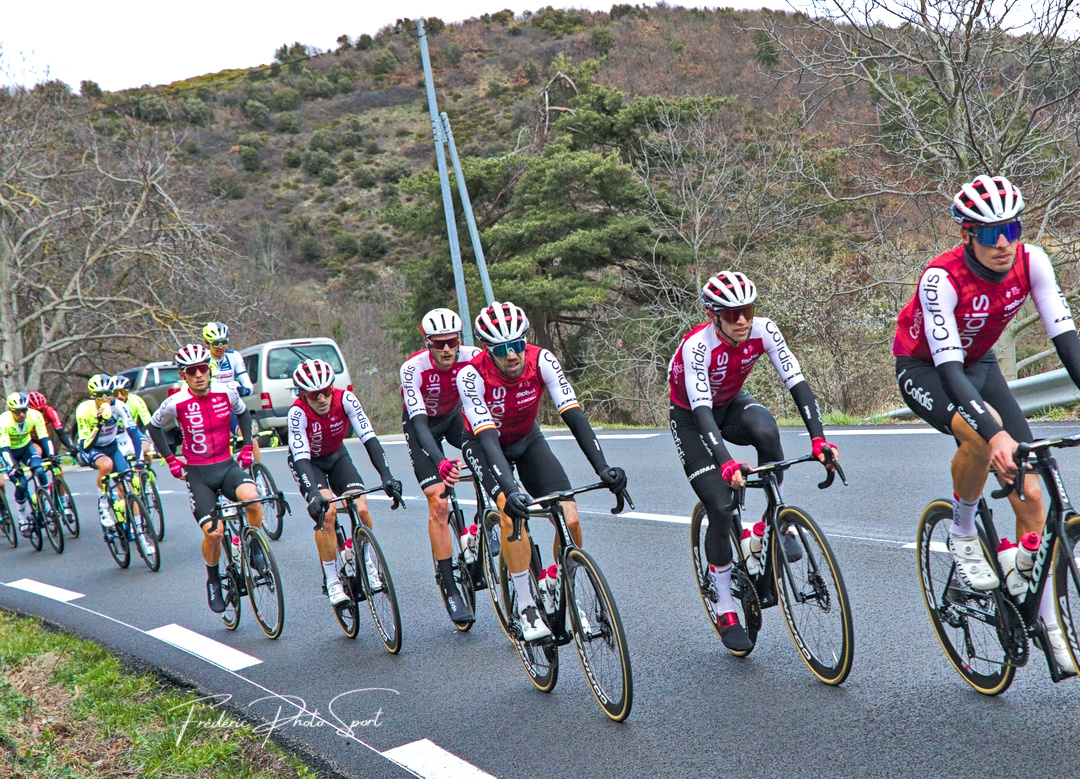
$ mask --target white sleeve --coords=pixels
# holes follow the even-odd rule
[[[157,408],[151,418],[150,424],[158,428],[163,428],[169,423],[176,419],[175,399],[175,395],[166,398]]]
[[[375,432],[358,399],[353,392],[345,391],[342,397],[343,407],[352,424],[353,429],[362,444],[375,436]]]
[[[923,325],[932,359],[936,366],[952,361],[963,362],[965,357],[955,316],[955,310],[958,300],[956,290],[947,272],[943,268],[929,267],[920,278],[918,292],[923,320]]]
[[[711,354],[709,346],[699,332],[684,341],[681,349],[685,389],[691,409],[703,406],[711,407],[713,403],[713,396],[709,378],[709,365]]]
[[[236,388],[226,384],[227,388],[227,393],[229,400],[230,408],[232,412],[238,415],[244,413],[247,409],[246,405],[240,396]]]
[[[1052,265],[1044,250],[1038,247],[1026,247],[1028,254],[1028,267],[1032,298],[1049,338],[1053,338],[1065,332],[1075,330],[1075,324],[1072,318],[1068,303],[1057,282]]]
[[[403,364],[400,370],[400,378],[403,403],[409,419],[419,414],[427,415],[427,411],[422,394],[421,389],[422,369],[415,358],[409,360]]]
[[[117,416],[122,427],[127,431],[135,430],[137,433],[137,426],[126,404],[114,402],[112,406],[117,412]]]
[[[777,325],[770,319],[762,317],[762,343],[776,371],[784,383],[785,387],[789,390],[794,386],[805,380],[799,362],[791,351]]]
[[[289,410],[287,420],[289,450],[294,460],[310,459],[310,446],[307,434],[307,417],[299,406],[292,406]]]
[[[253,385],[246,367],[246,363],[242,356],[237,351],[232,351],[233,358],[229,361],[234,364],[234,377],[241,386],[249,390],[253,390]]]
[[[545,349],[541,349],[538,362],[539,371],[554,404],[557,412],[561,413],[570,408],[580,406],[573,389],[566,377],[558,361],[552,353]]]
[[[459,396],[462,402],[463,412],[474,434],[484,429],[497,428],[495,421],[485,402],[485,387],[482,377],[477,369],[471,365],[462,369],[457,375],[456,380]]]

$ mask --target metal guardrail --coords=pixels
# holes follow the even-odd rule
[[[1007,382],[1018,401],[1022,411],[1026,414],[1044,410],[1053,406],[1061,406],[1080,401],[1080,390],[1074,385],[1065,368]],[[880,415],[887,418],[904,419],[915,418],[914,413],[907,406]]]

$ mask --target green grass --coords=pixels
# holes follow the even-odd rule
[[[166,685],[151,675],[128,672],[115,656],[95,644],[43,627],[40,621],[0,611],[0,776],[17,776],[32,779],[129,775],[143,777],[316,777],[309,768],[248,727],[208,729],[190,726],[181,734],[185,719],[214,721],[222,712],[197,702],[198,694]]]
[[[833,426],[849,426],[866,424],[887,423],[892,420],[877,418],[864,419],[841,411],[831,411],[822,415],[822,421],[824,425]],[[776,420],[779,426],[803,427],[803,419],[796,417],[781,417]]]

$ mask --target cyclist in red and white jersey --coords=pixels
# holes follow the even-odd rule
[[[315,522],[315,540],[325,576],[328,596],[332,605],[336,606],[349,600],[340,582],[337,566],[336,506],[329,503],[332,498],[364,490],[364,484],[343,442],[351,427],[364,446],[381,479],[384,491],[394,502],[392,508],[397,508],[401,498],[401,483],[391,474],[384,450],[358,399],[351,391],[334,388],[335,372],[330,363],[317,359],[309,359],[299,363],[292,376],[298,397],[288,412],[289,467],[307,503],[309,514]],[[373,527],[365,496],[354,501],[360,518],[366,527]],[[379,587],[378,565],[368,559],[368,575],[373,587]]]
[[[401,391],[403,403],[402,425],[415,475],[427,499],[429,513],[428,534],[449,616],[457,625],[468,625],[474,621],[474,615],[459,591],[453,577],[448,499],[443,494],[459,480],[459,462],[446,457],[440,444],[444,440],[461,451],[469,463],[478,462],[470,449],[474,444],[464,440],[465,426],[456,381],[459,371],[483,351],[479,348],[461,344],[461,319],[451,309],[439,308],[426,313],[421,322],[420,329],[426,348],[410,356],[400,368]],[[480,469],[474,469],[489,493],[497,493],[499,487]]]
[[[148,430],[155,447],[163,456],[173,476],[186,481],[193,514],[204,533],[201,550],[207,569],[207,596],[210,609],[218,614],[226,610],[221,590],[219,565],[224,528],[220,521],[211,529],[211,515],[216,507],[219,493],[229,500],[256,500],[259,496],[255,483],[245,471],[253,461],[250,413],[234,388],[211,381],[211,352],[202,344],[187,344],[177,352],[174,358],[186,386],[164,400],[152,416]],[[182,460],[172,453],[162,428],[175,419],[183,435]],[[233,458],[231,449],[230,418],[235,413],[243,442],[238,461]],[[257,529],[262,527],[262,504],[254,503],[245,508],[248,523]],[[263,559],[261,552],[252,555],[253,564],[258,566]]]
[[[550,449],[536,421],[540,402],[545,390],[600,479],[616,494],[626,489],[626,475],[621,468],[608,466],[599,443],[557,359],[550,351],[525,342],[530,323],[523,311],[514,304],[495,302],[476,316],[474,331],[485,350],[458,373],[457,383],[466,423],[466,437],[479,441],[480,467],[489,471],[502,490],[496,499],[501,512],[501,550],[515,588],[524,639],[530,641],[548,637],[551,633],[540,617],[528,582],[532,547],[524,527],[517,541],[509,542],[514,518],[528,518],[529,493],[536,496],[571,489],[565,471]],[[567,525],[576,544],[582,545],[582,535],[575,501],[562,502]],[[515,467],[525,493],[520,489],[512,474]]]
[[[45,420],[46,427],[55,433],[59,442],[63,445],[69,454],[75,454],[75,448],[71,441],[65,428],[61,417],[57,411],[48,404],[46,396],[40,392],[35,391],[28,393],[29,407],[40,412]]]
[[[953,198],[952,215],[960,227],[961,244],[933,260],[920,276],[916,294],[900,313],[893,348],[900,391],[911,410],[940,431],[954,436],[959,447],[953,459],[954,517],[948,540],[959,577],[974,590],[993,590],[1000,584],[996,570],[985,558],[976,531],[975,514],[991,463],[1002,481],[1011,482],[1018,473],[1013,458],[1019,442],[1032,442],[1032,433],[999,368],[992,346],[1029,297],[1073,382],[1080,387],[1080,342],[1065,297],[1060,291],[1049,258],[1041,248],[1020,242],[1024,201],[1020,190],[1004,177],[980,176],[964,186]],[[1026,500],[1021,502],[1015,492],[1008,497],[1017,517],[1017,538],[1042,531],[1045,517],[1038,475],[1029,473],[1024,486]],[[1076,673],[1057,620],[1051,592],[1047,587],[1040,608],[1055,661],[1062,672]],[[1013,545],[1006,541],[998,551],[1007,578],[1015,568]]]
[[[753,646],[739,621],[729,587],[733,565],[730,535],[732,522],[733,489],[743,485],[742,464],[734,461],[723,442],[756,448],[759,464],[784,460],[779,431],[772,413],[741,388],[760,356],[767,355],[793,399],[812,439],[812,454],[828,465],[837,449],[825,440],[817,400],[778,327],[770,318],[754,316],[757,286],[741,272],[725,271],[709,279],[701,294],[708,321],[687,333],[669,365],[670,402],[669,415],[671,429],[686,476],[704,506],[709,520],[705,541],[706,557],[718,597],[716,612],[722,643],[732,651],[749,651]],[[790,560],[802,555],[798,545],[786,543]]]

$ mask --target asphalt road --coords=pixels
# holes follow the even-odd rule
[[[921,509],[930,499],[949,496],[950,440],[923,427],[829,430],[840,447],[850,486],[818,491],[822,470],[811,464],[789,471],[784,496],[813,515],[825,529],[842,566],[855,617],[856,651],[853,672],[840,689],[819,684],[798,657],[778,609],[768,609],[755,651],[743,660],[727,654],[708,623],[692,575],[687,517],[694,500],[667,430],[601,433],[608,460],[627,469],[638,517],[611,516],[609,495],[591,492],[580,500],[585,543],[604,571],[621,611],[632,653],[635,707],[627,723],[613,724],[601,713],[586,685],[572,646],[562,648],[559,684],[551,694],[536,692],[495,620],[485,591],[478,594],[478,624],[463,635],[449,623],[435,589],[426,532],[426,513],[403,446],[387,439],[391,467],[406,484],[409,510],[390,513],[387,501],[372,502],[377,532],[391,567],[401,607],[405,645],[397,657],[385,652],[365,611],[357,640],[344,638],[320,589],[319,567],[308,521],[280,451],[264,457],[296,510],[273,548],[285,581],[286,623],[279,641],[265,639],[246,604],[240,629],[230,633],[206,606],[199,534],[180,483],[160,473],[168,520],[160,573],[149,573],[134,552],[130,570],[117,569],[98,533],[91,472],[74,470],[67,475],[82,512],[84,532],[60,555],[21,546],[0,549],[0,582],[42,582],[80,595],[66,602],[10,586],[0,587],[0,608],[35,614],[196,685],[215,703],[254,718],[287,743],[321,757],[346,776],[516,777],[861,776],[1027,776],[1040,773],[1070,773],[1080,761],[1076,727],[1078,681],[1053,685],[1037,649],[1008,692],[991,700],[972,691],[949,666],[931,630],[919,594],[912,543]],[[252,664],[230,671],[230,659],[211,647],[214,662],[160,640],[160,629],[174,624],[250,656]],[[567,431],[549,434],[575,485],[593,480],[588,465]],[[782,435],[789,457],[809,449],[806,434],[792,428]],[[1067,486],[1080,474],[1080,459],[1064,450],[1060,457]],[[375,477],[361,446],[349,445],[364,475]],[[764,499],[755,492],[747,502],[751,517]],[[540,530],[541,549],[549,555],[551,531]],[[1006,529],[1008,509],[1001,502],[997,527]]]

